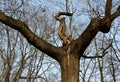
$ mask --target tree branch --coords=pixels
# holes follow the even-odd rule
[[[105,56],[88,56],[84,55],[81,57],[86,58],[91,58],[89,59],[94,58],[103,58]]]
[[[101,27],[100,30],[100,31],[104,33],[108,33],[110,29],[112,23],[114,19],[118,17],[119,15],[120,17],[120,7],[119,9],[120,5],[115,12],[109,16],[110,17],[104,18],[102,19],[100,27]]]
[[[35,76],[33,76],[28,79],[32,79],[35,79],[40,78],[46,81],[47,82],[48,82],[46,79],[39,75],[37,76],[33,77]],[[27,79],[29,78],[27,76],[25,77],[26,76],[21,76],[20,79]]]
[[[79,46],[80,55],[81,54],[83,54],[85,50],[92,40],[100,30],[101,32],[105,33],[108,33],[110,29],[111,25],[111,24],[115,18],[118,18],[116,17],[120,16],[120,6],[119,6],[116,11],[117,12],[113,12],[115,13],[111,14],[109,18],[104,18],[102,19],[97,17],[92,19],[91,20],[91,21],[87,28],[81,35],[81,37],[80,35],[78,39],[76,39],[76,46],[80,45]]]
[[[37,48],[41,51],[47,54],[51,57],[57,60],[60,60],[61,54],[59,53],[63,52],[60,48],[56,47],[42,39],[33,33],[25,23],[20,21],[21,20],[14,19],[10,17],[5,15],[4,13],[0,11],[0,22],[4,23],[4,24],[9,26],[14,29],[19,31],[27,40],[30,44]]]
[[[65,12],[58,12],[55,17],[56,20],[60,20],[61,18],[60,17],[61,15],[72,16],[74,12],[73,13]]]
[[[63,46],[67,45],[70,41],[70,45],[72,42],[72,36],[70,34],[70,36],[66,34],[66,28],[65,17],[59,17],[62,15],[72,16],[73,14],[74,13],[62,12],[58,12],[55,17],[55,19],[59,21],[60,23],[59,27],[58,34],[60,38],[63,42]]]
[[[106,19],[108,17],[110,17],[112,6],[112,0],[107,0],[105,10],[105,15]]]
[[[92,40],[96,35],[99,31],[100,27],[99,27],[101,23],[100,24],[101,20],[100,18],[95,18],[91,19],[91,21],[87,28],[81,35],[81,37],[80,35],[78,39],[76,39],[76,46],[79,46],[80,55],[82,55],[87,47],[90,43]]]
[[[108,48],[107,46],[104,50],[103,48],[102,56],[98,56],[96,52],[95,56],[90,56],[82,55],[82,57],[87,58],[103,58],[106,54],[107,53],[106,50],[110,48],[111,46],[112,48],[112,41],[108,46]]]

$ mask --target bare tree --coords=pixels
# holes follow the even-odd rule
[[[84,52],[91,42],[98,32],[107,33],[110,31],[111,25],[114,20],[119,16],[120,16],[120,6],[114,11],[116,12],[111,13],[112,5],[112,0],[106,0],[106,5],[104,9],[105,13],[104,12],[105,16],[101,17],[93,17],[90,22],[89,24],[83,33],[76,39],[72,41],[72,45],[66,45],[58,47],[55,46],[49,43],[41,38],[32,31],[26,23],[21,21],[22,20],[16,19],[15,19],[5,14],[4,12],[0,11],[0,22],[18,31],[26,38],[29,43],[41,51],[54,59],[59,62],[61,69],[62,78],[62,82],[79,82],[79,66],[80,68],[79,62],[81,57],[88,58],[95,58],[104,57],[104,55],[100,56],[89,56],[83,55]],[[67,60],[68,56],[69,55],[69,61]],[[69,54],[67,52],[69,48]],[[69,66],[68,64],[69,62]]]

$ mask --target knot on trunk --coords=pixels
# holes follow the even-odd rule
[[[112,22],[108,22],[104,24],[101,24],[100,28],[100,32],[107,33],[110,31],[111,25]]]

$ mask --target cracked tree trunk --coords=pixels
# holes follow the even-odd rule
[[[68,55],[67,55],[62,59],[62,62],[60,64],[61,65],[61,75],[62,75],[62,82],[79,82],[79,60],[81,59],[79,58],[79,54],[71,54],[69,55],[69,60],[68,60]],[[69,60],[71,60],[69,61]]]

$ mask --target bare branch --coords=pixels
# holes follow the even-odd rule
[[[40,78],[46,81],[47,82],[48,82],[46,79],[39,75],[37,76],[33,76],[29,78],[31,79],[35,79]],[[20,79],[27,79],[27,77],[23,76],[21,76]]]
[[[103,58],[103,56],[87,56],[84,55],[81,57],[86,58],[91,58],[89,59],[94,58]]]
[[[112,6],[112,0],[107,0],[105,10],[105,17],[110,17]]]
[[[106,50],[110,48],[111,46],[112,48],[112,42],[107,46],[109,47],[106,47],[103,51],[102,56],[98,56],[96,52],[95,56],[90,56],[82,55],[82,57],[87,58],[103,58],[106,54],[107,53]]]
[[[5,15],[4,13],[0,11],[0,22],[4,23],[4,24],[9,26],[14,29],[19,31],[27,40],[29,43],[43,52],[47,54],[51,57],[57,60],[60,59],[61,55],[60,53],[63,52],[60,48],[56,47],[49,43],[44,40],[38,36],[33,33],[25,23],[17,19],[14,19],[10,17]]]
[[[55,17],[56,20],[61,20],[60,16],[62,15],[71,16],[72,16],[74,12],[73,13],[65,12],[58,12]]]
[[[63,42],[63,46],[69,43],[69,41],[71,45],[72,42],[72,36],[68,36],[66,33],[66,26],[65,21],[65,17],[59,17],[62,15],[72,16],[74,12],[73,13],[63,12],[58,12],[55,17],[55,19],[59,21],[60,22],[58,34],[60,38]]]

